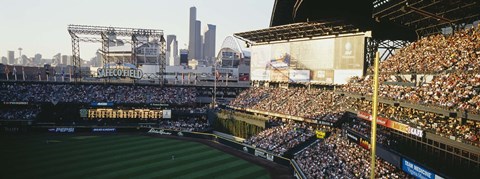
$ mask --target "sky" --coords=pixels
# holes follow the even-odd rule
[[[0,0],[0,56],[7,56],[7,50],[14,50],[16,59],[19,55],[18,48],[23,48],[22,54],[32,58],[36,53],[42,54],[43,58],[49,59],[58,53],[71,55],[71,38],[67,31],[68,24],[145,28],[159,29],[163,30],[165,35],[173,34],[177,36],[179,49],[187,48],[189,27],[189,8],[193,6],[197,7],[197,20],[202,21],[202,31],[206,24],[216,24],[216,53],[217,53],[225,37],[240,32],[268,28],[274,0]],[[87,43],[83,42],[80,46],[81,58],[88,60],[95,55],[96,49],[101,48],[101,43]]]

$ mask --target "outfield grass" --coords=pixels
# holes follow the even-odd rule
[[[270,178],[268,173],[264,168],[226,153],[199,143],[193,142],[142,136],[119,135],[97,136],[89,136],[59,135],[51,136],[45,135],[25,136],[0,136],[0,178],[250,178]],[[175,159],[171,160],[174,154]]]

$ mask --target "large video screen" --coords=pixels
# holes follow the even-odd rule
[[[260,45],[252,46],[251,67],[251,80],[266,81],[289,82],[313,82],[331,84],[345,84],[350,77],[355,76],[362,76],[364,63],[364,34],[358,35],[300,41]]]

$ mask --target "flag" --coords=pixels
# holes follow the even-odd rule
[[[215,71],[215,76],[217,82],[220,78],[220,74],[218,70]]]
[[[56,71],[55,68],[52,68],[54,79],[54,81],[57,81],[56,75]]]
[[[15,81],[17,80],[17,73],[16,68],[14,65],[13,70]]]
[[[8,66],[5,66],[5,71],[7,82],[9,79],[9,74],[10,72]]]
[[[64,81],[64,77],[65,73],[63,65],[61,70],[62,78],[62,83]]]
[[[46,80],[49,81],[49,78],[50,72],[49,68],[45,68]]]
[[[184,84],[184,78],[185,76],[183,72],[182,75],[182,79],[181,83]]]
[[[226,86],[228,86],[228,80],[229,76],[227,72],[225,80],[226,82]]]
[[[41,81],[41,71],[39,66],[37,70],[38,76],[39,81]]]
[[[22,66],[22,73],[23,81],[27,80],[26,79],[25,75],[24,66]]]

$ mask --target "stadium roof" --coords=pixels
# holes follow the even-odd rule
[[[375,0],[373,6],[374,7],[372,17],[377,21],[391,21],[398,25],[404,26],[414,30],[420,35],[427,35],[441,32],[441,28],[471,23],[476,20],[480,20],[480,2],[477,0]]]
[[[242,48],[242,47],[239,42],[238,39],[233,36],[227,36],[224,40],[221,46],[221,49],[219,53],[221,53],[221,51],[225,49],[229,49],[234,50],[234,51],[242,54],[242,58],[245,57],[250,57],[250,52],[248,49]]]
[[[371,13],[373,9],[372,1],[368,0],[339,0],[331,1],[309,0],[275,0],[271,18],[270,27],[301,22],[318,21],[323,21],[326,19],[334,19],[343,20],[352,23],[357,22],[360,24],[369,23],[371,18]]]
[[[417,36],[413,30],[403,27],[387,21],[377,22],[372,18],[373,5],[371,0],[344,0],[328,1],[328,5],[325,1],[313,0],[299,0],[295,1],[289,0],[276,0],[272,12],[270,27],[280,26],[297,23],[314,22],[339,21],[348,26],[361,32],[372,31],[372,37],[376,39],[389,40],[403,40],[412,41],[417,39]]]
[[[363,32],[368,31],[372,31],[373,38],[384,40],[404,40],[411,41],[415,40],[420,36],[428,35],[434,33],[440,33],[443,27],[465,23],[469,23],[480,19],[480,2],[477,0],[354,0],[344,0],[328,1],[328,5],[325,1],[313,0],[275,0],[270,23],[270,27],[274,27],[298,23],[313,22],[311,21],[320,22],[330,19],[342,20],[345,24],[351,25]]]
[[[359,29],[351,24],[345,24],[343,21],[335,20],[334,21],[314,22],[306,22],[296,23],[285,25],[277,26],[269,28],[251,31],[245,32],[235,33],[234,36],[239,38],[243,40],[247,40],[253,43],[261,43],[274,41],[289,40],[303,38],[309,38],[321,36],[335,35],[342,34],[359,32]]]

